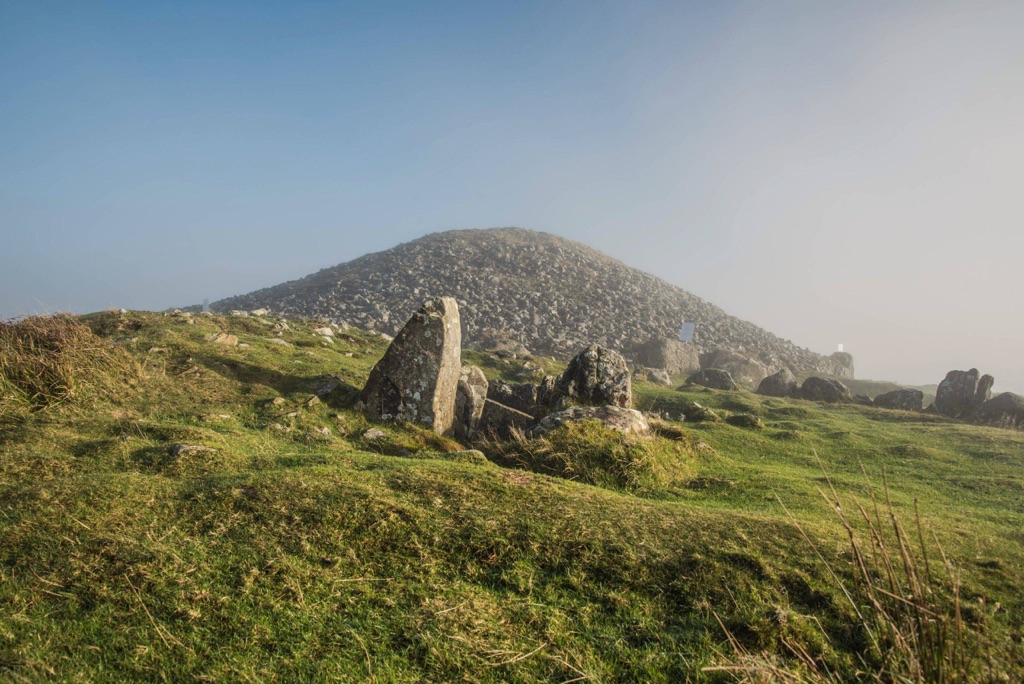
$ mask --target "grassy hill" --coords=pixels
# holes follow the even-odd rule
[[[908,668],[897,641],[914,633],[914,604],[928,608],[917,635],[954,650],[958,640],[925,638],[945,624],[977,658],[969,669],[977,682],[1024,678],[1024,433],[959,424],[930,416],[760,397],[746,393],[635,387],[639,407],[673,417],[696,400],[722,418],[750,414],[752,429],[721,420],[656,423],[657,437],[628,439],[587,426],[562,431],[543,443],[480,444],[488,458],[412,426],[380,426],[384,436],[365,435],[371,425],[347,406],[387,344],[379,335],[340,330],[331,342],[314,331],[320,324],[268,318],[111,312],[2,326],[0,343],[0,677],[16,681],[294,681],[723,681],[790,676],[841,681],[889,681]],[[918,593],[888,582],[883,559],[893,560],[895,581],[907,581],[886,506],[882,475],[918,574]],[[858,548],[877,588],[892,587],[890,629],[855,569]],[[490,377],[524,378],[536,373],[523,362],[474,354]],[[889,556],[872,544],[867,523],[857,523],[859,503],[888,545]],[[854,527],[854,548],[833,503],[831,483]],[[927,559],[917,549],[916,500]],[[942,547],[959,582],[950,581],[938,547]],[[216,335],[237,336],[238,346],[216,342]]]

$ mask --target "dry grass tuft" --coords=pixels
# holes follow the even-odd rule
[[[127,354],[96,335],[75,317],[66,313],[46,316],[34,316],[14,321],[0,322],[0,415],[16,410],[35,410],[93,396],[112,396],[134,380],[138,370]]]

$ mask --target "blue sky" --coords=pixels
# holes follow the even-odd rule
[[[1020,191],[1024,153],[1024,3],[996,3],[608,3],[44,2],[0,1],[0,317],[55,310],[89,311],[110,307],[158,309],[251,291],[442,229],[518,225],[579,239],[814,350],[829,353],[839,341],[856,355],[859,376],[935,383],[950,369],[976,366],[997,377],[997,388],[1024,391],[1024,339],[1019,264],[1024,245]]]

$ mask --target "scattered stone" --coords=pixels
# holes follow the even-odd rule
[[[270,343],[288,347],[292,347],[292,344],[280,338],[269,338],[268,341]]]
[[[239,343],[238,336],[224,333],[216,333],[205,336],[205,340],[218,344],[222,344],[228,346],[237,346]]]
[[[457,462],[481,465],[492,465],[483,452],[475,449],[457,451],[446,454],[446,459]]]
[[[536,420],[533,416],[486,398],[478,428],[478,434],[486,435],[501,439],[509,438],[513,430],[527,430]]]
[[[919,412],[923,410],[923,392],[917,389],[901,388],[876,396],[873,402],[874,407],[907,411]]]
[[[324,427],[320,427],[317,431],[318,433],[324,436],[331,436],[331,431],[329,427],[323,426]]]
[[[756,387],[768,374],[767,368],[759,361],[730,350],[719,349],[709,354],[701,355],[701,369],[718,369],[728,372],[736,384],[752,388]]]
[[[852,400],[854,404],[867,407],[871,407],[875,406],[875,402],[871,398],[870,396],[863,394],[857,394],[853,396]]]
[[[332,328],[328,327],[315,328],[314,332],[319,335],[326,337],[333,338],[334,332]]]
[[[184,444],[174,444],[169,447],[170,456],[175,459],[190,455],[209,454],[215,453],[216,449],[204,446]]]
[[[306,407],[312,407],[320,404],[321,402],[320,397],[313,395],[306,400],[303,405]]]
[[[720,417],[711,409],[702,405],[695,401],[688,401],[683,408],[682,419],[689,422],[714,422],[720,420]]]
[[[563,400],[595,405],[608,405],[630,408],[632,403],[631,375],[626,361],[619,353],[592,343],[572,359],[563,373],[555,381],[552,396],[554,405]]]
[[[474,437],[478,430],[488,392],[488,382],[483,372],[479,367],[469,364],[462,365],[456,396],[454,429],[457,439],[468,440]]]
[[[362,434],[362,438],[369,441],[374,441],[379,440],[386,437],[386,433],[381,430],[377,428],[370,428]]]
[[[697,372],[691,375],[686,381],[685,385],[696,385],[721,390],[736,390],[739,388],[730,373],[724,370],[715,368],[709,368]]]
[[[742,428],[760,430],[765,426],[758,416],[751,414],[737,414],[728,417],[724,420],[728,424]]]
[[[239,343],[237,346],[241,349],[246,349],[251,348],[251,345],[247,343]]]
[[[806,379],[800,389],[799,396],[805,400],[829,403],[851,402],[852,398],[849,389],[838,380],[816,377],[812,376]]]
[[[451,297],[429,299],[409,320],[390,345],[384,356],[373,368],[359,399],[367,416],[375,420],[404,421],[426,425],[441,435],[453,432],[457,387],[461,372],[461,326],[457,302]]]
[[[272,423],[270,426],[271,429],[282,432],[290,432],[292,428],[286,427],[279,423]]]
[[[542,437],[552,430],[568,422],[580,422],[590,420],[596,420],[602,423],[607,428],[628,434],[647,434],[650,430],[650,426],[642,414],[637,410],[612,405],[595,407],[571,407],[548,415],[527,430],[526,435],[532,438]]]
[[[672,386],[672,379],[667,369],[663,368],[648,368],[646,371],[646,379],[650,382],[663,386]]]
[[[798,387],[796,379],[792,372],[788,368],[784,368],[774,374],[768,376],[761,381],[758,386],[756,392],[761,395],[775,397],[789,397],[794,396],[797,392]]]
[[[270,313],[269,309],[265,308],[259,308],[261,309],[256,309],[249,312],[252,316],[265,316]]]
[[[313,393],[320,397],[325,397],[329,395],[341,386],[341,380],[333,376],[322,376],[314,381],[312,389]]]
[[[1007,391],[981,404],[976,410],[973,417],[973,421],[980,424],[1019,430],[1024,430],[1024,397]]]
[[[272,401],[271,403],[276,406],[281,406],[285,404],[286,404],[286,400],[282,397],[275,397]]]

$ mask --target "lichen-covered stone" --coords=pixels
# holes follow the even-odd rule
[[[367,416],[374,420],[411,422],[427,426],[440,434],[449,434],[453,432],[457,388],[461,374],[461,327],[458,305],[452,297],[429,299],[409,320],[392,342],[384,356],[374,367],[359,397],[359,402]]]
[[[607,428],[628,434],[645,434],[650,431],[650,427],[643,415],[637,410],[615,406],[598,406],[594,407],[572,407],[550,414],[539,421],[526,432],[527,436],[533,438],[541,437],[563,424],[570,422],[580,422],[588,420],[595,420],[600,422]]]
[[[483,411],[488,391],[488,382],[482,370],[476,366],[467,364],[462,366],[460,378],[457,386],[454,429],[457,438],[465,440],[472,439],[476,434]]]
[[[624,358],[617,352],[592,343],[572,359],[565,370],[555,382],[549,402],[553,404],[565,399],[574,403],[617,406],[629,409],[632,405],[632,393],[631,374]]]

